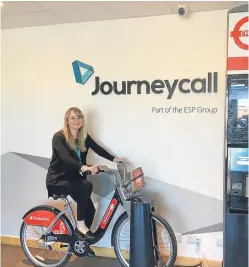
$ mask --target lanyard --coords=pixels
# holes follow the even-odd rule
[[[77,146],[76,151],[80,164],[81,162],[81,152],[79,146]]]

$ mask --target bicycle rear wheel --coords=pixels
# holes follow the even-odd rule
[[[72,255],[70,251],[70,245],[57,242],[45,242],[40,239],[50,223],[51,223],[58,213],[59,212],[52,207],[48,206],[43,206],[32,209],[32,211],[26,215],[20,229],[20,240],[22,248],[27,258],[34,266],[41,267],[61,267],[66,265],[69,261]],[[58,234],[60,232],[64,234],[73,235],[73,229],[71,223],[65,215],[62,215],[52,230],[53,233]]]
[[[152,219],[155,224],[157,236],[157,244],[162,244],[163,241],[167,245],[169,245],[170,250],[165,250],[160,246],[154,247],[158,254],[159,258],[157,264],[161,267],[173,267],[175,263],[177,255],[177,243],[175,235],[171,227],[165,219],[158,215],[152,212]],[[123,267],[129,267],[129,261],[130,239],[130,222],[127,213],[123,213],[118,219],[115,224],[113,229],[112,242],[114,247],[114,251],[116,256]],[[162,229],[162,231],[159,230]]]

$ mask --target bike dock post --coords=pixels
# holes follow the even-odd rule
[[[151,212],[154,205],[154,201],[144,197],[140,196],[131,200],[131,208],[130,241],[130,267],[155,267],[156,263],[153,246],[153,233],[152,229],[153,229],[151,217]]]

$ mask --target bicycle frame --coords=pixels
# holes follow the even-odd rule
[[[52,206],[37,206],[28,211],[23,217],[24,222],[29,225],[37,225],[45,227],[46,229],[43,234],[43,238],[51,240],[56,240],[59,242],[63,242],[68,243],[69,239],[75,238],[74,232],[77,226],[77,223],[71,206],[69,201],[67,197],[62,198],[66,204],[64,210],[59,210]],[[115,189],[112,198],[102,219],[97,229],[94,233],[94,238],[91,238],[91,244],[97,243],[104,235],[107,230],[109,225],[119,206],[122,205],[129,218],[130,216],[130,209],[131,205],[130,201],[124,191],[123,185],[118,180],[115,173],[109,169],[105,173],[114,175],[115,184],[118,185]],[[70,218],[67,217],[68,222],[71,225],[66,226],[61,219],[61,217],[68,213]],[[73,231],[72,236],[68,234]],[[90,242],[86,237],[86,241]]]
[[[94,233],[94,237],[89,238],[79,235],[76,231],[77,223],[71,206],[67,196],[54,196],[55,200],[59,198],[66,202],[65,209],[60,210],[53,206],[43,205],[37,206],[26,212],[23,217],[24,223],[32,225],[42,226],[46,228],[42,236],[39,241],[40,246],[47,246],[52,243],[57,242],[70,244],[70,246],[74,246],[79,241],[84,241],[90,245],[97,243],[105,234],[119,206],[122,205],[129,218],[130,216],[132,198],[136,195],[136,199],[142,196],[135,190],[130,193],[128,189],[125,194],[125,187],[128,183],[124,184],[123,181],[120,183],[116,181],[118,185],[115,189],[111,200],[106,210],[104,215],[99,224],[97,229]],[[154,251],[155,261],[157,262],[159,258],[159,255],[157,247],[158,239],[157,241],[156,221],[152,219],[152,234]],[[114,230],[112,234],[112,246],[116,246],[115,238],[114,234],[117,233],[117,229],[120,225],[120,219],[114,226]],[[152,207],[151,214],[155,213],[154,207]],[[64,216],[68,213],[70,218]],[[61,245],[62,247],[66,247],[68,245]],[[69,253],[76,253],[74,250]],[[125,218],[119,218],[123,220],[126,218],[126,215]]]
[[[94,240],[90,242],[93,243],[97,243],[104,235],[107,230],[109,225],[119,206],[120,205],[122,205],[129,216],[130,212],[130,206],[129,201],[127,201],[121,186],[120,186],[115,189],[115,190],[112,198],[102,219],[97,229],[94,233]],[[66,198],[62,198],[66,203],[66,208],[58,213],[57,215],[49,226],[44,232],[43,235],[45,236],[51,233],[52,230],[62,215],[66,214],[68,213],[70,217],[70,220],[74,229],[76,228],[77,224],[72,208],[69,201],[67,197]],[[58,237],[63,235],[58,234]]]

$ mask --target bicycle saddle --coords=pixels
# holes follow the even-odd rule
[[[67,198],[68,195],[59,195],[53,194],[52,196],[54,200],[60,199],[61,197],[61,199],[66,198]]]

